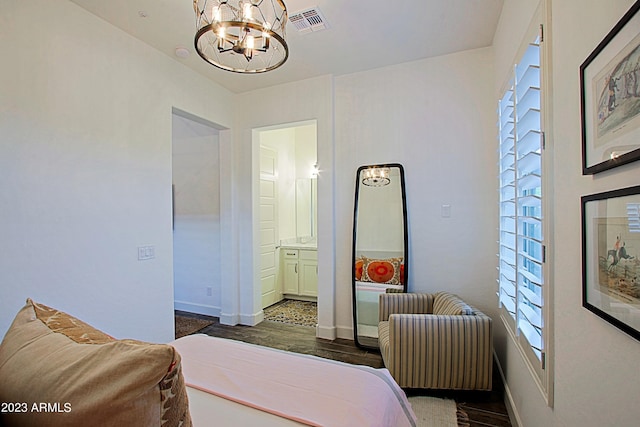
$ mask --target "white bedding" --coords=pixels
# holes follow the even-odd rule
[[[385,293],[387,289],[393,289],[402,290],[404,289],[403,285],[395,285],[383,283],[368,282],[360,281],[356,281],[356,289],[358,290],[376,292],[381,293]]]
[[[296,425],[333,426],[366,426],[370,427],[415,426],[415,416],[403,391],[394,381],[387,370],[347,364],[313,356],[297,354],[204,335],[189,335],[171,343],[182,356],[182,367],[190,399],[190,410],[196,427],[210,425],[234,425],[289,426]]]
[[[221,427],[241,427],[248,426],[271,427],[297,427],[304,426],[304,424],[257,409],[187,386],[187,392],[189,400],[189,408],[193,426],[196,427],[208,427],[212,426]]]

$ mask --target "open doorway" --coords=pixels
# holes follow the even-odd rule
[[[258,259],[254,274],[254,289],[260,290],[262,309],[287,300],[316,302],[318,293],[317,234],[317,122],[313,120],[253,130],[254,153],[260,157],[255,175],[257,193],[253,201],[258,207],[254,222]]]
[[[172,167],[174,300],[176,310],[215,316],[219,316],[221,303],[220,253],[221,241],[220,211],[220,138],[219,131],[214,125],[174,109],[172,116]]]

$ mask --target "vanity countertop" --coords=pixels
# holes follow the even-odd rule
[[[298,249],[317,250],[317,240],[313,237],[305,237],[301,238],[294,238],[281,240],[279,247],[283,248],[294,249]]]
[[[295,243],[291,243],[281,244],[279,248],[298,249],[317,250],[317,245],[315,242],[307,243],[299,243],[293,242]]]

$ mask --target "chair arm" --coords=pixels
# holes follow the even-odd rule
[[[492,345],[492,319],[476,310],[474,315],[434,315],[392,314],[389,318],[389,339],[390,353],[387,367],[401,387],[418,388],[453,389],[467,390],[471,389],[490,390],[492,385],[493,350]]]
[[[434,298],[433,295],[425,293],[387,293],[380,294],[379,309],[379,321],[388,321],[391,314],[426,314],[432,312]]]

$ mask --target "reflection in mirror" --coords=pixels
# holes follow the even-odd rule
[[[296,180],[296,234],[298,238],[313,237],[317,234],[316,218],[317,204],[317,178],[300,178]]]
[[[404,185],[404,170],[400,164],[362,166],[358,169],[356,179],[353,238],[353,298],[354,340],[359,347],[378,348],[378,303],[380,294],[388,292],[405,292],[408,270],[407,249],[406,199]]]

